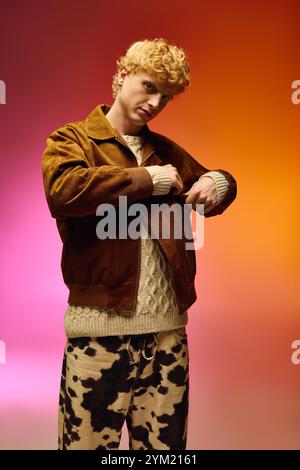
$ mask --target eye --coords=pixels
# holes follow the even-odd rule
[[[165,95],[162,97],[162,101],[165,103],[168,102],[173,99],[173,96],[171,95]]]
[[[147,83],[144,85],[149,88],[147,89],[151,88],[152,90],[152,85]]]
[[[153,92],[155,92],[155,89],[152,84],[148,83],[145,82],[144,84],[146,88],[147,86],[148,91]],[[173,99],[173,96],[171,95],[165,95],[163,96],[162,97],[162,101],[169,101]]]

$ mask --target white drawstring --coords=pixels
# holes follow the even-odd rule
[[[155,353],[157,348],[157,340],[155,334],[152,333],[153,338],[154,337],[156,345],[155,343],[155,349],[153,355],[151,357],[147,357],[145,354],[145,349],[147,340],[147,336],[145,339],[143,346],[142,354],[143,356],[146,360],[150,360],[154,358],[155,357]]]
[[[142,352],[142,356],[147,360],[152,360],[155,356],[156,351],[157,347],[157,342],[156,335],[152,333],[152,335],[155,341],[155,348],[152,356],[146,356],[145,351],[145,350],[148,337],[147,335],[146,337],[143,344]],[[130,364],[133,364],[135,361],[129,349],[130,344],[132,336],[129,336],[129,340],[127,342],[126,347],[130,360]]]

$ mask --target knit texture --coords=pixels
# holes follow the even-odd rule
[[[149,173],[152,178],[152,180],[154,188],[153,195],[161,195],[168,194],[171,188],[172,181],[169,175],[168,170],[165,169],[164,166],[155,165],[153,166],[145,167],[145,168]]]
[[[173,273],[156,239],[146,238],[141,238],[141,253],[140,276],[138,289],[136,310],[132,316],[121,316],[117,309],[94,306],[77,305],[69,304],[65,314],[65,332],[67,337],[94,336],[104,336],[146,333],[164,331],[181,327],[186,325],[188,321],[187,311],[179,315],[174,286]],[[143,144],[141,136],[122,135],[135,155],[140,166],[142,162]],[[165,173],[155,169],[152,174],[154,190],[163,191],[167,190],[167,183]],[[162,191],[156,194],[163,194]],[[147,169],[154,167],[144,167]]]
[[[214,180],[216,187],[217,192],[218,204],[223,200],[228,189],[229,185],[229,183],[226,178],[221,172],[215,171],[211,171],[207,172],[199,178],[199,180],[204,177],[208,176],[212,178]]]

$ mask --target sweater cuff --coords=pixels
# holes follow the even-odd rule
[[[161,195],[168,194],[171,188],[171,184],[172,182],[168,172],[163,166],[155,165],[147,167],[144,167],[149,173],[152,179],[153,185],[153,195]]]
[[[202,178],[207,176],[210,177],[214,180],[216,187],[217,192],[218,204],[223,200],[228,189],[229,185],[229,183],[225,176],[220,172],[218,171],[210,171],[200,176],[199,180]]]

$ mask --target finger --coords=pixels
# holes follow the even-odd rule
[[[198,202],[198,194],[197,192],[193,192],[186,198],[185,203],[188,204],[192,204]]]
[[[183,182],[179,174],[177,172],[176,176],[181,185],[183,186]]]
[[[182,192],[184,187],[182,182],[178,180],[177,179],[177,183],[176,187],[177,187],[179,192]]]
[[[183,188],[179,183],[177,180],[174,184],[175,189],[176,188],[174,192],[176,194],[178,194],[182,192]]]
[[[173,185],[180,191],[182,191],[184,186],[183,185],[181,178],[176,174],[175,173],[174,178]]]

